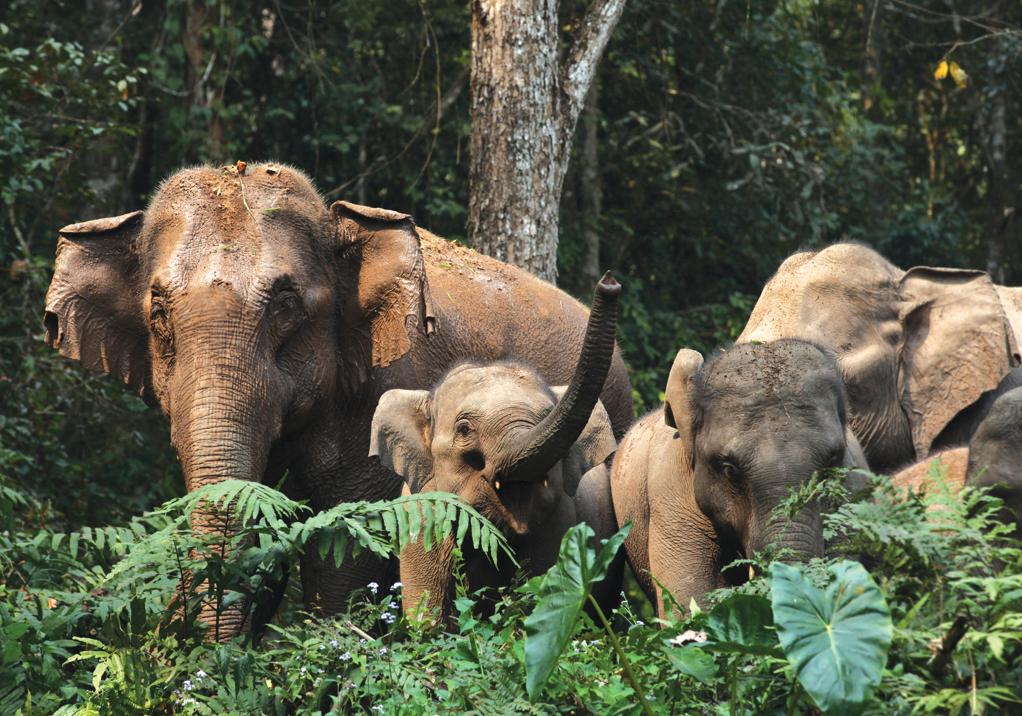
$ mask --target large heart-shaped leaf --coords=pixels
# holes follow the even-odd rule
[[[770,570],[774,622],[780,643],[802,686],[824,712],[841,714],[858,712],[873,688],[880,682],[892,636],[890,612],[881,592],[866,570],[858,563],[845,561],[831,567],[834,580],[824,593],[805,578],[800,569],[783,563],[775,563]]]
[[[711,641],[705,646],[713,651],[782,656],[777,646],[777,637],[773,629],[773,619],[770,601],[764,597],[736,593],[713,607],[708,616],[707,631]]]
[[[539,694],[573,633],[577,619],[589,595],[593,584],[604,578],[612,561],[630,530],[630,523],[604,542],[598,552],[590,545],[595,533],[587,524],[581,523],[569,529],[563,538],[557,562],[540,580],[535,588],[539,599],[534,610],[524,622],[526,634],[525,655],[528,695],[532,698]]]

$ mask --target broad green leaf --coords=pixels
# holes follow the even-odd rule
[[[581,523],[569,529],[563,538],[557,562],[535,585],[538,601],[536,607],[524,622],[526,637],[524,652],[527,678],[526,685],[529,696],[534,699],[539,695],[570,638],[574,630],[577,620],[594,584],[605,577],[609,566],[630,530],[630,523],[602,543],[598,553],[590,544],[595,534],[587,524]]]
[[[892,637],[892,625],[890,612],[881,592],[866,570],[859,563],[844,561],[829,568],[835,579],[825,591],[821,591],[808,581],[797,567],[781,563],[772,564],[770,572],[774,621],[780,643],[799,681],[820,708],[826,713],[851,714],[859,712],[871,691],[880,681]]]
[[[715,651],[782,656],[778,646],[777,636],[773,628],[773,618],[770,601],[764,597],[744,594],[735,594],[716,605],[709,613],[706,631],[711,641],[704,647]]]
[[[696,646],[668,647],[664,650],[674,668],[704,684],[708,684],[716,677],[717,669],[713,656],[702,648]]]

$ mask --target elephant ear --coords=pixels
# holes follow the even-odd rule
[[[436,327],[419,237],[412,216],[384,209],[361,206],[338,200],[330,208],[333,226],[338,243],[346,252],[353,249],[360,258],[358,281],[358,299],[362,309],[370,320],[371,366],[386,367],[411,349],[411,338],[419,329],[430,335]]]
[[[953,269],[918,267],[907,271],[900,283],[900,294],[904,302],[899,315],[903,330],[900,358],[899,387],[905,412],[909,419],[916,454],[920,458],[928,454],[934,440],[955,415],[974,402],[985,392],[996,388],[1004,376],[1019,364],[1019,348],[995,286],[985,272]]]
[[[392,389],[383,394],[374,413],[371,429],[369,456],[378,458],[381,464],[399,474],[404,480],[413,494],[421,491],[432,476],[432,459],[429,447],[431,439],[431,395],[429,391]]]
[[[703,364],[703,357],[699,352],[689,349],[680,349],[672,365],[665,391],[664,418],[666,425],[677,430],[684,443],[688,448],[690,460],[692,456],[694,409],[694,378]]]
[[[47,344],[58,349],[63,356],[79,361],[90,369],[107,373],[124,382],[151,403],[148,331],[142,315],[142,290],[138,278],[140,263],[135,244],[142,227],[143,212],[137,211],[123,215],[73,224],[60,229],[53,277],[46,296],[44,320]]]
[[[602,402],[598,400],[595,405],[588,421],[564,462],[563,476],[565,490],[571,497],[576,495],[581,477],[595,466],[602,464],[617,451],[617,443],[609,416]],[[563,398],[568,386],[554,386],[552,390],[558,402]]]

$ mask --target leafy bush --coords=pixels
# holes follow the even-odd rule
[[[844,502],[826,519],[835,554],[799,568],[757,556],[755,578],[741,587],[714,592],[709,609],[644,624],[627,601],[613,615],[583,610],[589,587],[623,539],[623,532],[597,550],[584,524],[566,534],[558,563],[549,573],[499,595],[490,614],[480,614],[474,596],[460,591],[450,632],[400,617],[400,585],[368,584],[342,616],[317,620],[298,611],[290,598],[258,646],[241,637],[227,644],[206,643],[194,619],[169,620],[166,608],[187,579],[200,590],[177,615],[196,612],[200,599],[219,599],[223,609],[257,596],[278,565],[295,564],[300,551],[314,542],[341,561],[358,548],[393,554],[419,529],[436,539],[457,532],[492,555],[506,546],[492,527],[450,495],[424,495],[392,502],[347,504],[310,518],[305,507],[266,487],[233,482],[172,501],[124,526],[63,533],[34,529],[19,518],[44,508],[8,483],[0,483],[0,561],[4,575],[0,596],[0,708],[4,713],[119,714],[182,713],[624,713],[805,713],[978,713],[1002,710],[1022,701],[1022,547],[994,517],[1000,501],[969,489],[956,498],[947,490],[901,499],[886,478],[874,477],[869,495]],[[246,523],[232,543],[241,559],[224,561],[209,540],[197,540],[186,527],[190,509],[228,504]],[[819,481],[792,501],[815,499],[837,482]]]

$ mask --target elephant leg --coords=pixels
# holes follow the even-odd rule
[[[352,591],[365,588],[372,582],[378,584],[380,589],[389,589],[390,585],[398,579],[397,561],[382,559],[365,552],[356,557],[346,556],[340,567],[336,567],[332,553],[324,559],[319,558],[317,544],[311,543],[300,561],[304,603],[311,609],[323,615],[333,615],[347,611]]]
[[[712,525],[705,516],[698,512],[684,511],[658,515],[654,513],[649,536],[649,558],[651,575],[655,586],[657,615],[666,616],[664,590],[668,591],[681,609],[687,609],[693,599],[701,606],[705,606],[705,594],[721,585],[719,570],[721,551]]]

